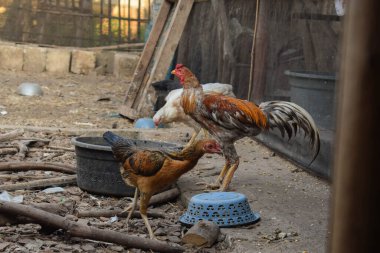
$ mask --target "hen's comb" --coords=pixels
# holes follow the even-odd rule
[[[176,68],[174,69],[180,69],[185,66],[182,64],[176,64]]]

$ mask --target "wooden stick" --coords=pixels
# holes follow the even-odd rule
[[[39,209],[52,213],[62,216],[69,214],[73,214],[74,208],[74,203],[72,202],[66,202],[62,204],[48,203],[35,203],[29,204],[32,206]],[[13,214],[1,213],[0,214],[0,226],[3,226],[9,224],[20,224],[31,223],[32,221],[31,219],[26,217]]]
[[[75,149],[71,148],[62,147],[56,146],[48,146],[48,148],[52,149],[61,150],[73,152],[75,152]]]
[[[23,134],[24,133],[24,129],[17,129],[8,133],[2,134],[0,136],[0,142],[2,142],[10,140]]]
[[[253,78],[254,72],[253,74],[254,69],[255,57],[256,43],[257,31],[259,16],[259,12],[260,0],[256,0],[256,6],[255,19],[253,35],[252,46],[251,53],[250,72],[250,76],[249,80],[248,89],[247,100],[250,101],[252,93],[253,83]]]
[[[176,244],[168,244],[155,240],[147,239],[136,236],[128,235],[114,231],[99,229],[75,222],[68,219],[30,206],[8,202],[4,202],[0,201],[0,213],[4,212],[15,215],[20,215],[28,217],[32,219],[36,222],[42,225],[47,225],[50,227],[60,228],[64,230],[72,236],[101,241],[110,242],[122,245],[129,248],[133,248],[145,250],[150,250],[160,252],[166,252],[171,253],[184,252],[184,248]]]
[[[0,155],[8,155],[8,154],[12,155],[18,153],[18,149],[13,147],[8,147],[10,148],[3,147],[5,148],[0,148]]]
[[[2,162],[4,163],[0,163],[0,171],[20,171],[37,170],[52,171],[65,173],[70,174],[75,174],[76,172],[76,168],[65,164],[58,163],[54,163],[32,162]]]
[[[124,48],[122,49],[129,48],[143,48],[145,45],[145,43],[123,43],[125,44],[112,45],[106,46],[92,47],[86,48],[84,49],[91,50],[95,50],[93,51],[102,50],[110,50],[119,49]]]
[[[28,189],[46,187],[54,185],[55,186],[62,185],[66,185],[76,183],[77,177],[76,175],[68,175],[70,176],[65,176],[57,177],[46,179],[35,180],[27,182],[14,184],[4,185],[0,186],[0,191],[5,190],[9,191],[18,190]]]
[[[161,204],[166,203],[177,198],[178,197],[180,193],[178,188],[176,187],[169,190],[153,195],[149,202],[149,205],[157,205]],[[138,204],[139,206],[139,201]]]
[[[111,210],[97,209],[81,211],[77,211],[76,216],[81,218],[82,217],[111,217],[117,215],[115,216],[122,217],[127,217],[128,213],[129,212],[123,212],[123,209],[118,208],[118,209]],[[152,211],[148,211],[148,217],[157,218],[165,218],[165,216],[163,213],[159,212]],[[139,218],[141,217],[140,212],[136,211],[134,211],[132,215],[132,218]]]

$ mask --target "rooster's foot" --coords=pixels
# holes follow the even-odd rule
[[[207,192],[214,191],[218,191],[220,189],[221,185],[220,183],[210,183],[206,182],[202,181],[204,182],[197,182],[196,185],[204,185],[205,187],[204,191]]]

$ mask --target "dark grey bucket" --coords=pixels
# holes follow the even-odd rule
[[[335,124],[334,117],[335,119],[335,87],[336,79],[335,74],[331,73],[304,71],[291,71],[287,70],[284,74],[288,76],[291,88],[290,93],[291,102],[298,104],[311,114],[318,126],[325,129],[333,129]]]
[[[78,187],[91,193],[115,196],[134,196],[134,188],[125,184],[120,174],[120,163],[115,160],[111,148],[102,137],[74,137],[71,141],[75,148],[77,167],[77,181]],[[171,143],[142,140],[133,140],[137,146],[141,146],[153,148],[169,148],[178,149],[181,148]]]

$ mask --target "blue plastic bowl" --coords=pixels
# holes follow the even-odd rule
[[[141,118],[139,119],[135,122],[135,123],[134,127],[137,128],[155,128],[155,126],[154,122],[152,118]]]
[[[247,200],[246,196],[240,193],[232,192],[214,192],[210,193],[204,193],[193,196],[190,200],[187,211],[179,218],[180,222],[186,225],[192,225],[201,220],[206,220],[214,222],[220,227],[231,227],[249,224],[259,221],[260,215],[252,211]]]

